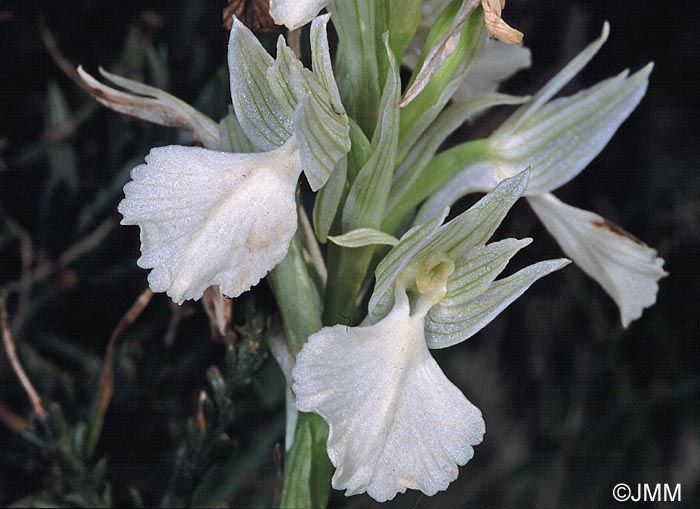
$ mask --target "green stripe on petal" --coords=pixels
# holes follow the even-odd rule
[[[453,306],[446,305],[442,303],[438,304],[431,309],[426,320],[426,339],[430,349],[449,347],[470,337],[488,324],[502,311],[529,288],[534,282],[569,263],[567,259],[559,259],[540,262],[525,268],[510,276],[495,282],[485,291],[473,299],[465,303]]]

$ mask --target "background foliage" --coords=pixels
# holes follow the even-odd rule
[[[274,302],[263,284],[234,302],[232,324],[224,335],[213,331],[199,302],[178,308],[162,295],[156,295],[139,316],[113,339],[114,357],[105,356],[112,331],[146,287],[146,272],[136,267],[138,229],[117,226],[116,205],[129,172],[153,146],[189,142],[186,134],[128,119],[98,106],[59,68],[82,64],[91,73],[99,67],[167,89],[216,119],[223,117],[229,97],[225,62],[227,35],[220,18],[225,1],[17,2],[0,3],[0,285],[8,294],[9,321],[23,365],[41,397],[48,416],[37,418],[2,349],[0,364],[0,504],[270,506],[280,497],[284,443],[284,378],[267,351],[267,337],[277,334]],[[601,213],[658,248],[671,275],[662,281],[657,304],[627,330],[621,328],[615,307],[598,286],[572,266],[544,280],[468,343],[435,355],[450,377],[483,412],[488,427],[485,441],[448,491],[429,499],[413,491],[388,504],[397,507],[596,507],[610,505],[615,483],[682,483],[683,507],[696,507],[700,499],[700,404],[699,321],[700,181],[695,170],[700,162],[697,82],[700,43],[689,0],[678,2],[510,0],[505,19],[526,34],[525,43],[533,49],[533,68],[506,84],[510,93],[531,93],[596,35],[606,18],[613,24],[610,40],[593,62],[564,92],[569,93],[629,67],[636,70],[652,59],[656,64],[647,96],[610,144],[581,176],[556,193],[570,204]],[[559,255],[558,248],[524,204],[518,204],[495,237],[532,236],[537,240],[519,259],[522,264]],[[505,107],[463,129],[454,139],[487,135],[510,111]],[[341,507],[372,507],[379,505],[366,496],[347,498],[334,491],[330,504]]]

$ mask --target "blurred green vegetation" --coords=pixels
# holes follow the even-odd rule
[[[178,307],[159,294],[125,328],[116,326],[146,288],[146,272],[137,267],[138,233],[134,227],[117,227],[116,206],[129,173],[153,146],[190,142],[187,133],[135,121],[97,106],[62,70],[80,64],[93,74],[98,67],[166,89],[216,119],[223,117],[229,100],[226,54],[227,36],[220,17],[226,1],[16,2],[0,3],[0,288],[7,293],[10,328],[24,369],[41,397],[47,416],[36,415],[3,350],[0,362],[0,505],[132,506],[273,506],[281,495],[284,441],[284,379],[265,346],[277,320],[270,290],[263,284],[234,302],[229,332],[217,334],[199,302]],[[510,0],[506,19],[526,34],[526,44],[533,49],[533,68],[506,84],[510,93],[532,92],[600,31],[604,18],[612,22],[612,37],[591,66],[566,89],[566,94],[629,67],[637,69],[650,60],[657,62],[647,97],[603,153],[576,181],[557,193],[569,203],[601,213],[658,248],[671,275],[662,281],[658,302],[627,330],[621,328],[615,307],[599,288],[572,266],[542,282],[468,343],[434,354],[454,382],[484,412],[488,435],[448,491],[429,498],[412,491],[387,504],[392,507],[605,507],[613,505],[612,488],[616,483],[682,483],[682,501],[672,507],[697,507],[700,497],[700,288],[697,272],[700,251],[699,102],[694,76],[700,68],[699,42],[690,0],[672,4],[635,2]],[[521,264],[559,255],[559,250],[523,203],[518,205],[496,236],[532,236],[537,240],[519,260]],[[501,108],[457,136],[485,136],[509,111]],[[330,504],[335,507],[378,507],[368,496],[346,498],[334,491]],[[111,334],[115,355],[106,357]]]

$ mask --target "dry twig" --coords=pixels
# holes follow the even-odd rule
[[[4,210],[0,208],[0,216],[14,233],[19,240],[20,244],[21,274],[20,278],[17,282],[17,290],[19,294],[16,311],[11,326],[11,331],[16,334],[20,328],[23,321],[23,316],[28,305],[32,284],[31,278],[32,276],[31,270],[33,261],[33,245],[31,237],[24,228],[7,214]]]
[[[85,254],[97,247],[104,239],[118,224],[118,220],[114,217],[110,217],[102,223],[90,234],[74,244],[69,248],[54,262],[48,262],[40,264],[32,271],[30,280],[31,286],[43,280],[69,265]],[[22,278],[21,280],[10,282],[1,289],[8,293],[14,293],[20,291],[23,283]]]
[[[41,398],[33,386],[22,366],[17,355],[15,345],[8,323],[6,301],[6,294],[3,293],[0,297],[0,326],[2,330],[2,337],[7,356],[13,369],[29,398],[34,409],[34,414],[39,417],[44,418],[47,414],[42,404]]]
[[[113,388],[112,384],[113,378],[113,362],[116,349],[117,340],[123,333],[140,315],[152,299],[153,293],[151,289],[147,288],[139,296],[129,309],[122,317],[112,333],[109,340],[106,350],[99,384],[102,391],[100,401],[99,411],[104,414],[106,411],[112,396]]]
[[[148,288],[143,291],[132,305],[122,317],[113,331],[108,342],[99,379],[97,391],[93,401],[87,437],[85,444],[85,453],[87,457],[91,457],[95,449],[102,430],[105,415],[110,404],[114,389],[113,370],[117,341],[122,334],[140,315],[152,299],[154,293]]]
[[[15,413],[13,410],[1,403],[0,404],[0,420],[14,432],[21,432],[31,428],[29,421],[23,417]]]
[[[89,94],[89,90],[80,78],[73,63],[62,53],[58,46],[54,37],[47,27],[45,19],[41,16],[40,20],[40,24],[39,28],[43,44],[56,66],[82,90]]]

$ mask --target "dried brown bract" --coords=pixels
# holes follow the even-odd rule
[[[505,0],[482,0],[482,6],[484,13],[484,19],[486,27],[492,37],[501,41],[507,44],[521,44],[524,35],[510,26],[500,17],[505,4]]]
[[[269,12],[269,0],[228,0],[228,6],[224,8],[222,15],[225,29],[231,30],[233,22],[233,15],[237,18],[254,33],[269,32],[274,31],[276,25]]]

